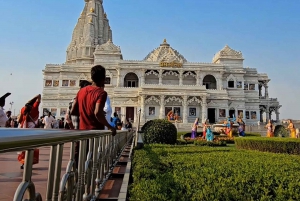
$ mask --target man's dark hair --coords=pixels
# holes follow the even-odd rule
[[[100,83],[100,82],[105,80],[106,76],[106,71],[104,67],[100,65],[95,65],[97,66],[92,67],[91,72],[91,79],[96,83]]]

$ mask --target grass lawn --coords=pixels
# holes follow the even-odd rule
[[[296,155],[278,154],[244,150],[237,150],[234,146],[222,147],[196,147],[198,146],[145,145],[144,149],[140,150],[135,150],[133,160],[133,183],[130,188],[130,200],[139,201],[190,201],[188,200],[216,201],[220,200],[225,201],[242,200],[240,201],[264,200],[262,201],[273,200],[283,201],[288,200],[300,200],[300,156]]]

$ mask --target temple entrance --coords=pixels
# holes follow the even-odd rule
[[[134,122],[134,107],[126,107],[126,120],[127,118],[130,122]]]
[[[232,118],[233,118],[233,117],[235,114],[235,109],[233,108],[232,107],[229,111],[229,117]]]
[[[216,112],[215,108],[208,108],[208,114],[207,112],[208,115],[207,116],[210,124],[211,123],[215,123],[216,119],[215,116],[216,118],[215,112]]]

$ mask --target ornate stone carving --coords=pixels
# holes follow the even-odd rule
[[[114,45],[110,39],[107,42],[101,45],[97,45],[96,47],[96,51],[105,51],[116,52],[121,53],[121,48],[118,46]]]
[[[144,74],[147,76],[152,74],[159,77],[159,73],[155,72],[157,71],[152,70]]]
[[[145,104],[147,105],[149,102],[154,101],[158,103],[160,103],[160,100],[155,96],[150,96],[150,97],[146,99]]]
[[[172,76],[177,76],[178,78],[179,74],[175,71],[167,71],[163,73],[163,76],[174,75]]]
[[[79,80],[89,80],[89,78],[83,73],[82,73],[76,78]]]
[[[165,104],[169,102],[174,101],[182,103],[184,101],[180,98],[175,96],[171,96],[173,97],[170,97],[165,100]]]
[[[190,71],[189,71],[184,74],[183,75],[184,77],[191,76],[195,78],[198,76],[194,73]]]
[[[171,47],[170,46],[166,41],[165,39],[164,42],[157,48],[151,52],[146,56],[144,60],[147,61],[156,61],[175,62],[179,62],[183,63],[188,61],[176,50]]]
[[[236,77],[231,74],[227,77],[227,82],[230,81],[235,81],[236,83]]]
[[[198,98],[194,96],[195,97],[193,97],[188,100],[187,101],[187,105],[189,105],[193,102],[198,102],[196,103],[202,104],[202,101]]]
[[[227,59],[243,59],[243,57],[242,52],[231,49],[227,44],[222,50],[215,54],[215,55],[213,59],[213,63],[217,62],[220,59],[226,58]]]

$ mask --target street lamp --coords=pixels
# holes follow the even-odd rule
[[[11,111],[12,111],[12,107],[14,103],[15,102],[10,102],[9,104],[11,105],[10,110]]]

